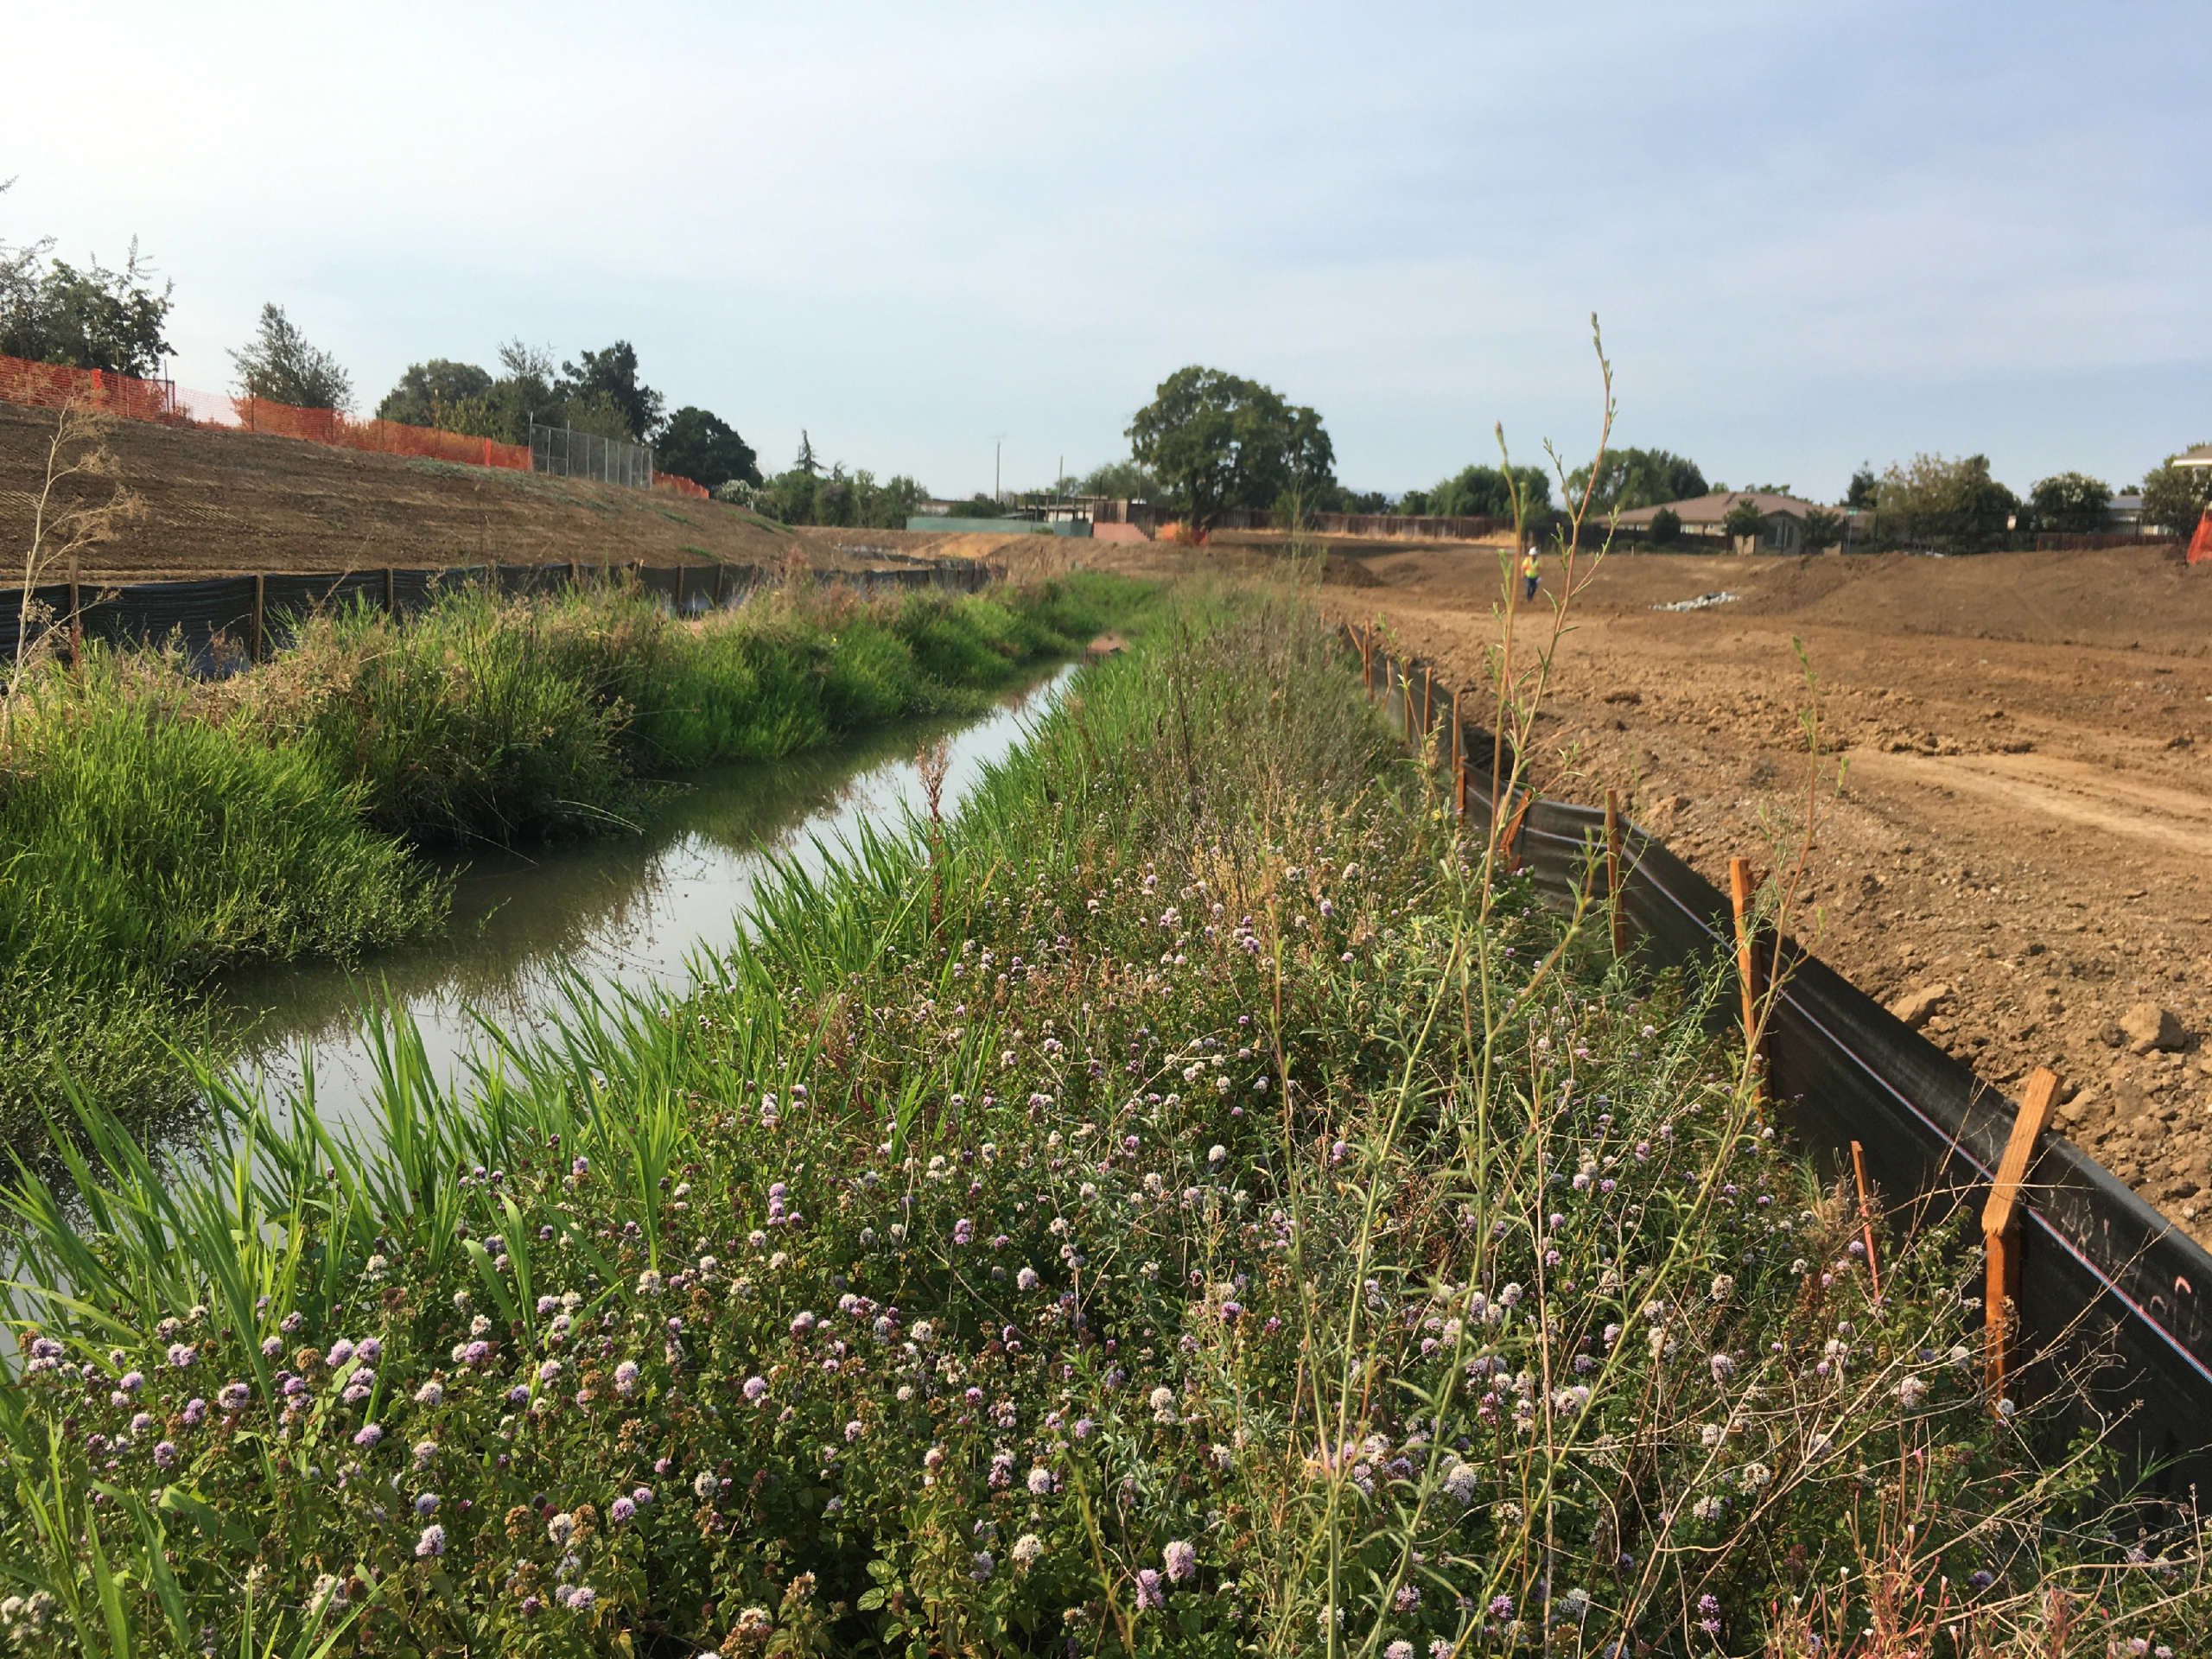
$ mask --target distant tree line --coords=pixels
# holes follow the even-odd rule
[[[642,380],[636,348],[622,339],[555,366],[550,353],[517,339],[499,348],[498,374],[466,362],[438,358],[410,365],[377,408],[378,418],[456,431],[513,444],[527,443],[530,423],[654,446],[656,469],[690,479],[711,490],[733,483],[761,484],[755,451],[728,423],[711,410],[689,404],[666,415],[664,396]]]
[[[925,488],[912,476],[896,475],[880,482],[868,469],[848,470],[841,461],[824,467],[811,442],[810,433],[803,429],[799,448],[791,467],[766,480],[731,480],[716,491],[721,498],[752,508],[784,524],[901,530],[928,497]]]
[[[719,414],[691,404],[667,412],[664,395],[642,380],[636,349],[625,339],[556,365],[550,352],[514,339],[499,349],[496,371],[445,357],[412,363],[375,409],[378,418],[524,444],[531,422],[654,446],[656,465],[787,523],[895,528],[929,498],[917,479],[821,463],[806,433],[791,467],[765,478],[753,448]],[[1336,479],[1334,446],[1319,415],[1260,382],[1196,364],[1170,374],[1128,425],[1129,456],[1055,482],[1051,494],[1136,499],[1167,505],[1202,531],[1232,508],[1290,517],[1319,511],[1512,518],[1517,490],[1524,523],[1541,529],[1555,512],[1543,468],[1471,464],[1426,490],[1351,492]],[[133,241],[122,268],[55,258],[52,238],[15,247],[0,242],[0,355],[155,378],[171,350],[165,333],[175,295]],[[1971,551],[2038,531],[2094,531],[2109,526],[2112,491],[2103,480],[2072,470],[2037,480],[2024,499],[1994,478],[1986,456],[1921,454],[1877,474],[1870,463],[1854,470],[1839,506],[1862,517],[1877,544],[1933,544]],[[230,353],[238,393],[301,406],[351,411],[352,379],[334,354],[312,344],[278,304],[269,302],[247,342]],[[1691,460],[1665,449],[1625,447],[1565,479],[1570,505],[1587,493],[1595,519],[1726,490]],[[2181,467],[2171,454],[2141,482],[2143,524],[2188,534],[2212,503],[2212,469]],[[964,516],[996,516],[1005,504],[982,495],[956,506]],[[1681,530],[1672,512],[1656,515],[1654,539]],[[1821,508],[1822,533],[1842,521]],[[1789,486],[1749,486],[1786,495]]]

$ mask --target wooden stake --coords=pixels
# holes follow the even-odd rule
[[[1618,959],[1624,950],[1624,920],[1620,902],[1621,829],[1618,792],[1608,788],[1605,799],[1606,897],[1609,912],[1611,951]]]
[[[1732,856],[1729,871],[1736,936],[1743,1023],[1748,1060],[1752,1068],[1754,1090],[1763,1088],[1764,1046],[1760,1039],[1758,1005],[1762,991],[1758,950],[1753,936],[1751,915],[1755,888],[1749,860]]]
[[[1853,1173],[1862,1225],[1862,1238],[1870,1279],[1870,1291],[1878,1303],[1881,1295],[1879,1273],[1872,1223],[1872,1211],[1869,1198],[1869,1184],[1866,1173],[1863,1147],[1859,1141],[1854,1140],[1850,1143]]]
[[[396,570],[387,566],[384,572],[384,602],[388,619],[396,616]]]
[[[250,660],[258,662],[263,658],[264,617],[265,579],[264,573],[257,573],[254,577],[254,593],[250,647]]]
[[[1455,814],[1463,822],[1466,815],[1467,801],[1467,769],[1465,746],[1465,728],[1461,715],[1459,693],[1455,690],[1452,694],[1450,714],[1454,775],[1453,795]]]
[[[2037,1068],[2030,1077],[2016,1121],[1994,1176],[1982,1219],[1986,1251],[1986,1305],[1985,1359],[1986,1382],[1993,1402],[2005,1397],[2005,1388],[2014,1370],[2021,1269],[2021,1217],[2024,1207],[2021,1191],[2032,1161],[2037,1143],[2055,1105],[2059,1079],[2049,1068]]]
[[[81,671],[83,658],[79,557],[73,552],[69,565],[69,582],[70,661],[73,672]]]
[[[1420,739],[1423,747],[1433,726],[1433,674],[1427,666],[1424,665],[1424,689]]]
[[[1517,873],[1521,867],[1517,844],[1524,818],[1534,797],[1532,791],[1523,791],[1517,804],[1505,823],[1500,845],[1509,873]]]

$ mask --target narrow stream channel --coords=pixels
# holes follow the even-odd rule
[[[416,1024],[436,1073],[450,1077],[484,1039],[475,1013],[518,1034],[537,1028],[565,1002],[564,974],[607,990],[688,986],[694,952],[733,943],[754,890],[778,856],[815,868],[866,820],[893,829],[925,804],[915,757],[920,746],[944,737],[950,748],[942,807],[950,814],[978,782],[986,766],[1011,754],[1076,671],[1068,664],[1007,698],[988,715],[968,721],[913,722],[864,736],[834,751],[696,774],[652,813],[641,833],[471,859],[459,878],[451,920],[444,936],[351,965],[293,965],[235,976],[219,992],[250,1020],[251,1047],[242,1071],[259,1074],[273,1103],[295,1091],[311,1054],[319,1113],[327,1123],[364,1125],[373,1118],[374,1066],[357,1022],[364,1000],[387,1000]]]

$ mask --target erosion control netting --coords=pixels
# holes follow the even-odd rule
[[[2055,1129],[2042,1136],[2028,1178],[2018,1312],[2027,1389],[2048,1385],[2056,1366],[2085,1372],[2095,1408],[2113,1414],[2131,1409],[2126,1448],[2137,1468],[2164,1465],[2157,1484],[2173,1492],[2212,1479],[2212,1255]],[[1765,1034],[1769,1085],[1790,1122],[1831,1175],[1840,1171],[1851,1142],[1861,1143],[1871,1178],[1888,1204],[1969,1201],[1977,1217],[2019,1106],[1786,938],[1767,947],[1782,979]],[[1623,823],[1619,906],[1643,958],[1654,968],[1701,965],[1735,948],[1731,901],[1652,836]],[[1390,657],[1370,639],[1365,670],[1389,718],[1416,748],[1432,734],[1438,764],[1452,772],[1463,756],[1466,813],[1487,826],[1495,745],[1471,712],[1463,722],[1428,664]],[[1565,903],[1580,889],[1604,897],[1605,811],[1541,798],[1527,803],[1509,849],[1540,890]],[[1348,626],[1344,638],[1358,652],[1362,636]]]
[[[77,624],[85,638],[115,644],[177,644],[197,673],[219,673],[289,642],[300,620],[320,611],[359,603],[403,616],[422,611],[438,591],[480,581],[512,595],[545,594],[573,583],[632,581],[677,614],[732,607],[783,578],[770,568],[731,564],[668,567],[563,563],[355,571],[337,575],[272,575],[111,587],[86,582],[73,591]],[[840,574],[831,578],[869,595],[915,588],[974,593],[1004,575],[996,566],[950,559],[923,568]],[[49,632],[69,633],[73,590],[62,582],[33,588],[32,641]],[[0,666],[16,659],[22,616],[22,589],[0,589]]]

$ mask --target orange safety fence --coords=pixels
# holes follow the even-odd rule
[[[0,356],[0,401],[33,407],[57,409],[72,403],[102,408],[121,417],[145,421],[179,422],[189,418],[179,410],[176,390],[170,383],[149,381],[116,374]]]
[[[257,398],[221,396],[179,388],[169,383],[0,356],[0,401],[33,407],[58,408],[72,404],[100,409],[126,419],[245,430],[361,450],[524,471],[531,469],[530,448],[454,432],[382,421],[356,422],[338,411],[296,407]]]
[[[2202,517],[2188,548],[2186,556],[2187,563],[2192,564],[2212,558],[2212,509],[2209,509]]]
[[[710,491],[690,480],[682,476],[657,471],[652,474],[654,487],[667,490],[696,499],[708,500],[714,499]]]

